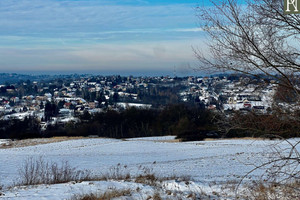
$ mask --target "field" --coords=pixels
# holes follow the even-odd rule
[[[131,190],[131,199],[152,199],[158,190],[166,200],[168,195],[175,199],[193,199],[196,195],[205,195],[209,198],[218,197],[224,190],[225,185],[239,182],[243,176],[257,165],[267,161],[268,157],[273,154],[274,148],[283,149],[289,145],[285,142],[279,141],[244,139],[217,140],[181,143],[175,140],[173,136],[161,137],[137,138],[124,140],[99,138],[77,138],[52,140],[49,144],[45,138],[40,143],[28,141],[27,145],[16,146],[12,144],[2,145],[0,149],[0,185],[3,185],[1,198],[6,199],[71,199],[87,193],[103,193],[109,190]],[[114,177],[98,180],[82,181],[48,185],[24,186],[15,186],[20,180],[19,172],[22,168],[26,159],[36,159],[41,158],[46,161],[60,163],[67,161],[69,165],[79,170],[89,170],[93,177],[109,177],[112,173],[129,174],[131,178],[147,172],[159,177],[160,184],[159,191],[156,185],[130,180],[118,180]],[[261,169],[255,171],[245,178],[243,184],[254,180],[259,180],[265,170]],[[234,191],[227,190],[226,194],[234,195]]]

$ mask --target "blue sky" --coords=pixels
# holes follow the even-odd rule
[[[147,0],[17,0],[0,0],[0,72],[12,71],[19,72],[33,71],[50,72],[81,72],[131,73],[172,74],[175,65],[177,73],[185,74],[190,66],[195,66],[196,60],[192,51],[192,46],[203,46],[203,34],[198,27],[198,23],[194,8],[198,5],[207,5],[205,0],[175,0],[169,1]]]

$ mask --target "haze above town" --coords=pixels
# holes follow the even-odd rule
[[[205,34],[200,30],[195,8],[199,6],[209,6],[207,0],[178,0],[166,1],[150,0],[146,1],[140,0],[115,0],[109,1],[99,0],[3,0],[0,3],[0,72],[35,73],[49,73],[53,74],[68,73],[86,73],[132,75],[173,75],[175,70],[176,75],[183,76],[192,74],[197,75],[191,68],[196,68],[196,59],[191,47],[204,48]]]

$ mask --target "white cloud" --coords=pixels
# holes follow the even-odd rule
[[[80,69],[94,70],[115,69],[138,69],[161,70],[165,67],[172,67],[181,63],[193,62],[194,56],[190,46],[199,44],[198,36],[202,30],[196,27],[193,4],[151,4],[147,1],[136,2],[131,0],[123,1],[113,1],[93,0],[89,1],[51,0],[0,0],[0,71],[9,68],[19,70],[39,70],[44,69],[59,70],[63,69],[67,70]]]
[[[106,44],[84,45],[69,47],[63,47],[59,49],[44,49],[40,48],[20,49],[13,48],[9,49],[0,49],[0,66],[12,66],[16,69],[25,69],[34,70],[49,69],[50,66],[52,70],[61,70],[62,68],[66,70],[78,70],[82,69],[91,70],[103,70],[107,69],[122,70],[132,70],[136,69],[151,70],[164,70],[164,68],[171,68],[182,63],[194,62],[195,58],[190,45],[200,43],[196,40],[192,40],[190,41],[179,41],[149,42],[122,44]]]
[[[110,32],[115,33],[119,31],[127,31],[147,29],[147,30],[156,29],[161,29],[176,28],[183,25],[192,26],[195,19],[191,4],[159,5],[148,6],[134,5],[123,5],[107,4],[107,1],[64,1],[42,0],[0,0],[0,33],[35,35],[33,34],[46,35],[52,35],[56,36],[62,33],[87,32],[85,33],[96,32]]]

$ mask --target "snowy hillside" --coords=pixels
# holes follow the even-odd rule
[[[188,186],[179,180],[167,180],[164,187],[171,191],[176,190],[186,191],[191,190],[204,190],[221,187],[223,183],[230,181],[237,181],[253,168],[253,164],[259,164],[265,161],[268,153],[271,153],[271,146],[280,142],[279,141],[257,140],[222,140],[180,143],[172,141],[173,137],[154,137],[152,138],[138,138],[125,140],[96,138],[71,140],[53,143],[37,145],[33,146],[9,148],[5,147],[0,147],[0,184],[4,185],[3,194],[0,198],[7,199],[68,199],[74,194],[79,194],[96,191],[104,191],[108,188],[139,188],[142,192],[135,199],[143,199],[156,191],[149,186],[137,183],[120,181],[96,181],[76,183],[67,183],[52,185],[42,185],[33,187],[7,188],[17,182],[19,176],[18,171],[23,164],[26,158],[36,158],[43,156],[44,159],[55,162],[68,161],[71,166],[83,170],[87,169],[97,176],[108,172],[111,168],[120,164],[125,167],[131,174],[138,173],[141,166],[150,168],[157,176],[187,177],[191,177]],[[255,171],[252,175],[253,180],[263,172],[261,171]],[[280,143],[279,146],[285,147],[288,144]]]

